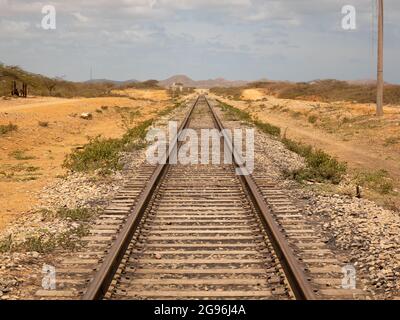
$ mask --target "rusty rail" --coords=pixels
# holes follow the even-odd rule
[[[120,264],[132,238],[139,225],[145,211],[157,187],[163,179],[169,165],[168,163],[172,154],[179,146],[178,139],[174,139],[174,145],[171,152],[167,158],[167,164],[160,164],[155,170],[149,182],[129,216],[125,224],[95,275],[82,299],[85,300],[95,300],[102,299],[105,295]],[[287,243],[284,236],[280,231],[272,215],[271,210],[265,201],[256,184],[251,176],[242,176],[241,180],[253,201],[260,214],[275,250],[283,267],[290,286],[296,298],[302,300],[314,300],[315,296],[301,267]],[[230,138],[223,130],[224,128],[216,113],[206,98],[204,98],[210,109],[217,127],[223,134],[223,138],[230,143]],[[180,128],[177,137],[179,137],[181,133],[188,125],[192,113],[200,98],[200,95],[191,107]],[[243,163],[239,154],[235,148],[231,149],[236,165]]]
[[[295,296],[299,300],[315,300],[316,298],[312,289],[301,267],[289,246],[284,236],[280,230],[272,215],[271,210],[265,201],[263,196],[259,190],[251,175],[244,175],[240,177],[243,185],[248,191],[261,216],[264,225],[282,265],[286,276],[289,282],[291,288]],[[213,116],[215,122],[223,137],[228,143],[224,144],[229,148],[233,145],[231,140],[227,133],[223,131],[224,127],[208,100],[205,98]],[[234,162],[237,167],[244,162],[237,150],[233,147],[230,151],[233,155]]]
[[[132,238],[151,199],[156,189],[163,177],[169,164],[168,163],[171,155],[178,146],[178,139],[175,138],[172,152],[168,154],[166,164],[161,164],[157,166],[147,186],[141,195],[136,205],[128,217],[124,227],[119,234],[95,275],[82,299],[85,300],[98,300],[104,297],[120,264]],[[179,137],[181,131],[187,127],[191,115],[200,97],[198,97],[195,103],[191,106],[190,110],[183,121],[177,135]]]

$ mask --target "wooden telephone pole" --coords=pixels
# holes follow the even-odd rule
[[[383,93],[384,85],[383,66],[384,52],[383,54],[384,32],[384,9],[383,0],[378,0],[378,55],[377,78],[377,116],[383,116],[384,112],[383,111]]]

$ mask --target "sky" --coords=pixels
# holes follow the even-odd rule
[[[196,80],[222,77],[232,80],[257,80],[263,78],[275,80],[308,81],[318,79],[334,78],[343,80],[370,79],[376,76],[376,23],[373,19],[375,0],[114,0],[68,0],[46,1],[24,0],[0,0],[0,61],[8,65],[18,65],[29,71],[76,81],[89,80],[91,67],[95,78],[104,78],[116,80],[139,79],[164,79],[176,74],[185,74]],[[385,0],[385,81],[400,84],[400,0]],[[342,9],[343,5],[353,5],[356,9],[357,30],[343,30],[342,25]],[[44,16],[41,9],[46,5],[53,5],[56,12],[56,30],[44,30],[40,24]]]

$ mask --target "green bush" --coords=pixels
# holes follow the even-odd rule
[[[232,120],[238,120],[248,122],[253,124],[263,132],[269,134],[273,136],[280,136],[281,132],[280,128],[268,123],[262,122],[258,120],[254,120],[251,115],[247,112],[234,107],[218,100],[221,106],[222,111],[224,111],[231,121]]]
[[[299,181],[310,180],[321,182],[329,181],[335,184],[339,184],[347,170],[347,165],[337,160],[321,150],[314,150],[311,146],[293,141],[284,137],[282,141],[289,150],[296,153],[305,158],[307,166],[306,168],[289,173],[294,178]],[[222,110],[235,119],[249,122],[253,124],[263,132],[278,137],[281,135],[281,129],[273,125],[257,120],[253,120],[250,114],[220,101],[218,101],[221,105]]]
[[[122,169],[122,165],[120,162],[121,152],[139,148],[145,146],[144,142],[149,126],[153,123],[152,119],[141,123],[135,127],[128,130],[121,139],[106,139],[99,137],[90,140],[81,150],[77,150],[71,154],[67,156],[64,162],[64,167],[76,172],[92,172],[100,169],[100,174],[108,174],[114,171]]]
[[[120,163],[121,153],[132,150],[142,148],[146,146],[145,140],[149,127],[153,124],[154,120],[150,119],[140,123],[132,128],[128,128],[125,134],[119,139],[106,139],[99,137],[90,140],[81,150],[77,150],[71,154],[67,156],[64,162],[64,167],[76,172],[91,172],[99,170],[100,174],[108,174],[114,171],[122,169],[122,164]],[[164,109],[157,114],[160,115],[166,115],[176,108],[180,106],[180,104],[175,104],[174,106]],[[120,112],[123,109],[118,107]],[[134,115],[138,115],[137,111]]]
[[[121,140],[115,139],[104,139],[97,137],[89,141],[82,150],[78,150],[73,153],[68,155],[64,163],[64,167],[76,172],[85,172],[97,170],[99,169],[105,173],[111,170],[116,170],[120,169],[119,156],[122,146]]]
[[[21,244],[15,249],[18,251],[22,251],[44,253],[49,253],[55,250],[57,246],[57,240],[55,236],[53,235],[43,235],[45,236],[34,237],[30,237],[28,238]]]
[[[281,130],[279,127],[272,125],[271,124],[262,122],[257,120],[258,121],[254,121],[254,123],[258,129],[259,128],[262,132],[269,134],[273,136],[280,136],[281,132]]]
[[[319,182],[326,182],[328,181],[334,184],[339,184],[347,170],[347,165],[338,161],[338,160],[321,150],[314,150],[311,146],[299,143],[289,139],[285,138],[282,141],[288,149],[296,153],[305,158],[307,166],[302,169],[296,170],[290,173],[293,178],[300,182],[307,180]]]
[[[44,254],[50,253],[59,248],[72,251],[77,249],[79,245],[83,244],[81,238],[88,235],[88,227],[83,225],[74,228],[59,234],[50,234],[49,232],[45,232],[40,236],[33,236],[28,238],[22,243],[13,245],[10,251],[23,252],[36,252]]]
[[[58,210],[57,215],[59,217],[62,219],[69,219],[73,221],[89,221],[93,218],[96,213],[96,210],[93,210],[85,208],[67,209],[69,208],[62,208]]]
[[[389,194],[394,191],[394,186],[393,181],[390,177],[388,172],[382,169],[382,170],[363,172],[359,172],[356,177],[356,180],[358,184],[364,187],[367,187],[372,190],[384,195]]]
[[[305,158],[309,157],[312,153],[312,151],[313,151],[311,146],[296,142],[292,140],[285,138],[283,138],[282,141],[287,148],[291,151],[298,154],[303,157]]]
[[[235,120],[249,122],[251,123],[252,122],[252,118],[250,114],[244,111],[227,104],[221,101],[217,100],[221,106],[222,111],[226,113],[226,117],[227,115],[230,119],[231,120]]]

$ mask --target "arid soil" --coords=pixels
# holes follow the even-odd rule
[[[255,89],[243,90],[241,100],[234,100],[218,97],[218,99],[245,111],[249,112],[260,120],[278,126],[287,137],[297,141],[306,143],[323,150],[345,162],[354,173],[374,173],[385,169],[394,186],[392,193],[385,195],[384,203],[398,207],[400,203],[397,192],[400,187],[400,131],[400,106],[385,107],[385,116],[381,118],[376,118],[374,105],[366,104],[352,104],[344,102],[326,103],[294,100],[280,99],[264,94],[263,90]]]
[[[102,136],[111,138],[120,136],[125,130],[124,126],[129,125],[151,118],[160,110],[168,104],[167,95],[165,91],[158,90],[141,92],[135,91],[143,99],[137,100],[126,97],[79,99],[39,98],[0,100],[0,125],[7,125],[11,123],[18,126],[17,130],[0,135],[0,231],[9,222],[21,214],[30,210],[36,204],[38,192],[44,187],[66,172],[62,165],[66,155],[74,149],[87,143],[89,137]],[[93,118],[89,120],[81,119],[80,114],[91,112]]]
[[[11,122],[17,125],[19,130],[0,136],[1,147],[7,148],[0,157],[1,168],[14,168],[13,175],[0,175],[1,199],[9,199],[4,208],[9,208],[6,221],[16,220],[3,231],[24,237],[28,233],[39,237],[44,229],[57,233],[64,232],[79,222],[66,220],[45,221],[43,212],[22,215],[22,219],[15,219],[38,203],[55,212],[61,205],[70,208],[103,206],[122,185],[126,172],[120,172],[110,177],[110,181],[94,182],[83,174],[68,175],[58,180],[58,175],[67,173],[61,166],[66,154],[74,148],[87,142],[86,135],[102,134],[108,137],[120,136],[124,132],[123,123],[124,107],[129,107],[126,112],[132,111],[138,116],[133,121],[142,121],[173,102],[167,100],[157,102],[121,97],[71,100],[51,99],[35,99],[1,102],[8,111],[0,111],[0,125]],[[256,167],[266,172],[279,183],[281,188],[287,190],[291,198],[302,207],[302,215],[313,224],[316,229],[327,238],[332,250],[344,261],[355,265],[363,287],[376,299],[395,299],[400,295],[399,236],[400,221],[397,212],[385,209],[366,199],[357,199],[353,196],[310,190],[304,185],[288,179],[283,175],[283,171],[303,164],[303,159],[296,154],[289,152],[279,140],[257,131],[256,138]],[[330,116],[331,105],[318,103],[319,108],[313,108],[314,103],[303,101],[280,100],[265,96],[255,91],[244,92],[246,99],[242,101],[234,101],[218,98],[238,107],[250,111],[261,119],[285,128],[290,126],[289,136],[317,146],[347,161],[355,169],[367,170],[363,163],[369,163],[362,154],[373,157],[375,152],[364,151],[357,139],[362,139],[363,135],[356,133],[354,126],[345,129],[355,133],[350,140],[343,141],[340,129],[333,130],[321,125],[324,119],[338,119],[336,114]],[[41,284],[41,269],[44,262],[52,265],[66,254],[66,250],[40,254],[34,247],[26,252],[6,252],[0,256],[0,300],[30,298]],[[360,125],[358,116],[367,117],[372,121],[375,117],[364,114],[369,107],[352,105],[346,112],[348,118],[357,119],[349,124]],[[128,171],[135,172],[144,158],[144,150],[138,150],[128,156],[127,160],[130,164]],[[360,165],[350,158],[345,158],[344,145],[360,152]],[[180,122],[188,109],[183,108],[177,113],[160,120],[165,125],[169,118]],[[391,120],[399,116],[394,108],[393,113],[382,120],[384,130],[391,128]],[[92,112],[93,120],[79,119],[80,112]],[[318,111],[316,123],[309,122],[310,110]],[[373,128],[366,128],[369,138],[375,138]],[[302,110],[300,115],[292,116],[291,109]],[[41,127],[37,121],[49,121],[48,127]],[[20,163],[24,163],[25,170],[15,169]],[[101,113],[96,112],[102,106],[110,106]],[[337,154],[330,148],[333,143],[337,146]],[[381,136],[381,149],[387,144]],[[245,101],[255,96],[260,101]],[[41,168],[37,170],[27,170],[28,166]],[[29,157],[33,155],[36,159],[16,160]],[[35,196],[42,190],[46,190],[40,197]],[[389,144],[389,151],[397,144]],[[281,111],[276,105],[284,105]],[[295,132],[306,132],[297,136]],[[24,151],[21,155],[14,151]]]
[[[170,98],[166,90],[154,90],[148,89],[150,90],[132,89],[126,89],[124,90],[113,90],[112,93],[117,95],[128,96],[138,100],[146,100],[165,101],[170,99]]]
[[[62,178],[49,179],[49,183],[37,193],[37,202],[31,206],[35,209],[26,214],[19,214],[12,217],[12,221],[0,233],[0,250],[8,238],[14,249],[16,245],[23,243],[28,245],[22,249],[0,251],[0,300],[39,299],[35,295],[36,291],[42,287],[42,270],[43,264],[57,265],[59,261],[82,249],[82,236],[86,235],[90,227],[102,213],[118,190],[141,173],[140,168],[145,162],[145,147],[124,153],[122,158],[123,170],[115,172],[108,176],[98,177],[92,173],[68,173]],[[183,105],[161,117],[157,117],[157,121],[153,125],[157,128],[165,128],[170,120],[181,122],[187,111],[187,107]],[[82,216],[71,219],[57,215],[59,208],[67,208],[73,210],[80,208],[90,209],[94,215],[87,219]],[[146,104],[146,112],[142,111],[141,121],[145,119],[156,110],[165,110],[165,106],[170,107],[174,101],[166,101],[150,105]],[[62,239],[63,243],[52,249],[50,239]],[[58,286],[58,290],[62,290],[62,286]],[[120,121],[116,115],[115,121]],[[117,130],[114,135],[119,136]]]

